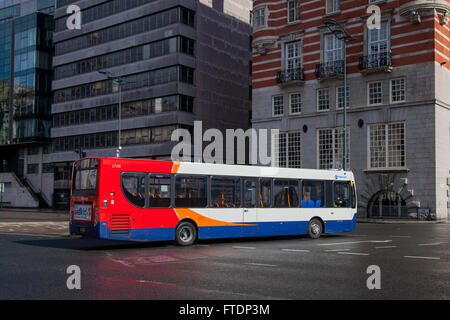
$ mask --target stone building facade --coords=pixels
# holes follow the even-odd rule
[[[281,166],[328,169],[341,169],[344,161],[343,150],[344,56],[347,64],[347,132],[349,156],[347,160],[348,168],[355,172],[358,194],[358,218],[390,218],[446,220],[450,217],[450,57],[450,41],[448,17],[450,10],[450,1],[346,0],[301,1],[293,0],[258,0],[254,2],[253,65],[253,128],[280,129],[280,134],[275,139],[275,152]],[[327,19],[332,19],[342,24],[353,39],[347,41],[345,54],[343,43],[336,38],[326,26]],[[366,11],[373,4],[380,9],[380,27],[373,29],[369,25],[373,11]]]

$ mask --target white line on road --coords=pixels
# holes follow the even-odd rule
[[[310,251],[311,250],[297,249],[281,249],[282,251],[287,252],[304,252],[309,253]]]
[[[367,241],[362,241],[346,242],[334,243],[330,243],[318,244],[318,246],[324,246],[341,245],[355,244],[362,243],[388,243],[393,241],[391,240],[371,240]]]
[[[245,263],[245,265],[259,266],[272,267],[277,267],[277,265],[268,264],[254,263]]]
[[[370,254],[366,253],[362,253],[348,252],[338,252],[338,254],[347,255],[354,255],[363,256],[367,256]]]
[[[445,243],[441,242],[438,242],[436,243],[432,243],[422,244],[418,244],[418,246],[437,246]]]
[[[431,257],[415,256],[404,256],[404,258],[417,259],[435,260],[440,260],[440,258],[438,257]]]
[[[331,249],[329,250],[325,250],[325,252],[336,252],[345,251],[349,251],[352,249]]]
[[[232,248],[237,249],[242,249],[255,250],[256,248],[257,247],[252,247],[236,246],[232,246]]]
[[[391,248],[395,248],[398,246],[383,246],[381,247],[375,247],[375,249],[386,249]]]

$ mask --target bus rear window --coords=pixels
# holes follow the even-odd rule
[[[75,163],[74,172],[73,190],[75,195],[86,195],[95,194],[97,186],[98,166],[99,159],[85,159]]]

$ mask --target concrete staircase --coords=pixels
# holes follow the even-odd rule
[[[5,187],[4,193],[0,195],[0,207],[29,208],[39,208],[40,202],[39,197],[32,191],[30,187],[26,185],[19,179],[15,173],[11,172],[7,172],[3,173],[0,173],[0,183],[4,183]]]

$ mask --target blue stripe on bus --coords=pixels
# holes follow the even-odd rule
[[[247,226],[228,226],[206,227],[199,227],[199,239],[209,239],[232,238],[246,237],[269,236],[297,235],[302,234],[307,234],[308,221],[293,221],[289,222],[267,222],[251,223]],[[174,240],[175,228],[157,228],[153,229],[130,229],[126,234],[113,234],[110,229],[107,238],[111,239],[126,240],[149,241],[167,241]],[[352,220],[326,221],[324,233],[332,233],[354,231],[356,224],[356,213]]]
[[[248,223],[248,226],[229,226],[207,227],[199,227],[199,239],[208,239],[231,238],[266,236],[275,236],[307,234],[307,229],[308,221],[291,221],[289,222],[266,222]],[[79,233],[79,227],[87,225],[85,224],[72,223],[70,230],[72,234],[80,234],[98,237],[104,239],[124,240],[147,241],[169,241],[174,240],[175,228],[130,229],[128,230],[110,230],[107,223],[101,222],[95,227],[88,227],[85,233]],[[325,222],[325,228],[324,233],[330,233],[345,232],[354,230],[356,225],[356,212],[352,220],[329,220]]]

